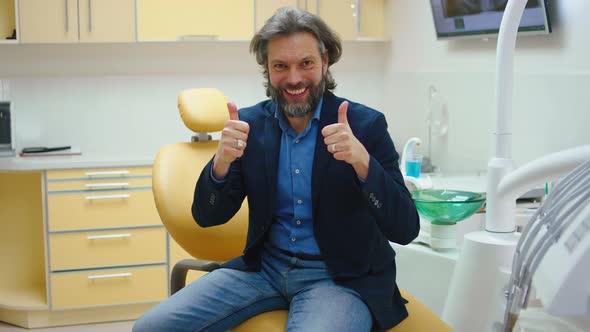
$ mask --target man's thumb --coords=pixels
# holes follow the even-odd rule
[[[236,106],[234,103],[228,101],[227,106],[229,112],[230,120],[239,120],[237,107]]]
[[[348,124],[347,115],[348,102],[347,101],[343,101],[339,107],[338,112],[338,123],[341,123]]]

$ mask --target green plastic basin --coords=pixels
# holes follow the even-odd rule
[[[428,190],[422,190],[412,191],[411,193],[419,214],[430,221],[435,224],[453,224],[469,217],[479,210],[485,204],[486,198],[485,193],[479,193],[473,192],[441,189],[441,190],[430,189]]]

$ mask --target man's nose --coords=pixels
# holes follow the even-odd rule
[[[300,72],[297,68],[290,68],[288,73],[287,82],[288,84],[292,85],[296,85],[300,83],[302,78],[302,76]]]

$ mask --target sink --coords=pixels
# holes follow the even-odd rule
[[[425,190],[419,190],[411,192],[413,200],[420,215],[428,220],[433,224],[445,225],[454,224],[469,217],[482,208],[486,201],[486,197],[485,193],[481,193],[466,191],[439,189],[427,189]]]

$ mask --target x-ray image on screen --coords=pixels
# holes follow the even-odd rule
[[[506,7],[508,0],[430,0],[437,36],[440,39],[458,37],[463,37],[492,36],[498,33],[504,11]],[[528,0],[522,17],[520,22],[519,33],[536,34],[551,33],[551,28],[547,8],[547,0]]]
[[[445,17],[453,17],[478,14],[487,11],[503,11],[505,8],[508,0],[441,0],[443,5]],[[526,7],[527,8],[539,7],[539,0],[528,0]]]

